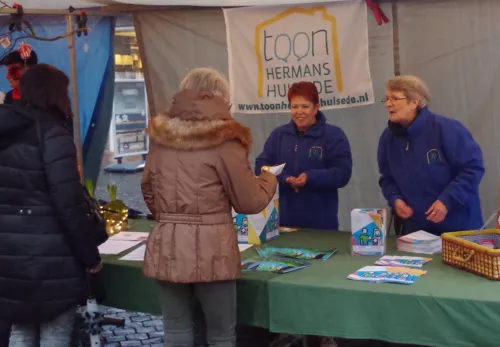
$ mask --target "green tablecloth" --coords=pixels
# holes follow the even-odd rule
[[[352,257],[349,248],[349,233],[302,232],[284,236],[279,242],[289,246],[312,247],[338,247],[341,251],[326,262],[316,262],[309,268],[277,277],[269,282],[270,327],[272,331],[316,335],[325,335],[350,338],[367,338],[422,345],[463,347],[468,346],[500,346],[498,330],[500,323],[500,284],[443,264],[440,255],[433,256],[433,260],[425,266],[427,273],[412,285],[378,284],[347,280],[347,275],[364,266],[373,264],[377,257]],[[391,239],[388,246],[388,254],[396,254],[395,240]]]
[[[429,272],[412,285],[378,284],[346,280],[347,275],[364,266],[373,264],[377,257],[352,257],[350,253],[348,233],[304,231],[282,235],[271,244],[278,246],[292,246],[325,248],[338,247],[340,252],[327,261],[315,261],[311,267],[284,275],[257,273],[244,274],[238,285],[239,323],[264,327],[276,332],[333,336],[351,338],[366,338],[434,346],[466,347],[471,346],[499,346],[497,329],[500,325],[500,284],[445,265],[437,255],[425,268]],[[104,275],[109,298],[107,304],[123,308],[151,312],[159,312],[159,306],[156,299],[154,282],[143,278],[139,262],[124,262],[111,258],[106,260]],[[389,240],[388,254],[396,254],[394,240]],[[251,249],[245,252],[245,256],[254,255],[255,251]]]
[[[154,314],[162,314],[155,281],[146,278],[142,273],[142,262],[117,260],[124,254],[117,256],[105,256],[102,277],[107,294],[103,304],[110,306],[133,311],[146,312]],[[247,273],[238,282],[238,324],[261,327],[269,330],[268,282],[279,275],[268,273]],[[135,231],[150,231],[153,225],[152,221],[140,221],[130,220],[129,229]],[[244,256],[254,255],[255,251],[252,249],[245,251]]]

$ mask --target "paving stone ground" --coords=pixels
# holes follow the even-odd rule
[[[154,316],[149,314],[137,312],[131,312],[113,308],[105,308],[104,312],[106,316],[125,319],[125,327],[120,327],[104,325],[102,335],[104,342],[103,347],[134,347],[138,346],[147,347],[163,347],[164,339],[163,322],[162,317]]]
[[[138,346],[149,347],[163,347],[163,322],[162,317],[154,316],[149,314],[136,312],[130,312],[113,308],[105,308],[105,316],[121,318],[125,318],[125,325],[122,329],[115,326],[104,326],[102,336],[105,342],[103,347],[134,347]],[[100,175],[96,188],[96,195],[98,198],[109,199],[106,188],[107,184],[113,184],[117,185],[118,191],[118,198],[123,200],[127,206],[134,208],[147,213],[148,211],[143,200],[140,185],[140,181],[142,176],[142,172],[131,174],[115,174],[107,173],[103,171]]]

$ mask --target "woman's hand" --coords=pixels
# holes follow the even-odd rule
[[[448,212],[447,208],[440,200],[436,200],[432,205],[425,213],[428,216],[427,219],[428,220],[435,223],[439,223],[443,221],[445,218]]]
[[[413,211],[411,207],[404,201],[400,199],[396,199],[394,203],[394,208],[396,213],[399,217],[403,219],[407,219],[413,216]]]
[[[304,172],[295,179],[295,186],[299,188],[300,188],[304,187],[307,181],[307,175]]]
[[[287,184],[288,183],[294,188],[295,192],[297,192],[298,193],[300,188],[304,187],[307,182],[307,175],[304,173],[303,173],[297,177],[288,177],[286,180]]]
[[[292,176],[291,176],[287,178],[286,177],[286,182],[291,185],[293,189],[294,189],[297,194],[298,192],[298,188],[295,187],[294,182],[294,181],[296,178]]]
[[[88,269],[87,271],[92,274],[95,274],[101,271],[103,266],[101,260],[97,266],[91,269]]]

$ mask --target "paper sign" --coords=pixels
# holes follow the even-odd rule
[[[142,245],[133,251],[129,253],[118,260],[131,261],[144,261],[145,253],[146,249],[146,245]]]
[[[280,165],[270,167],[269,169],[269,173],[270,172],[277,176],[281,174],[286,164],[285,163]]]
[[[322,110],[359,106],[374,103],[374,97],[369,64],[369,57],[367,7],[365,0],[358,0],[326,2],[319,4],[299,4],[304,1],[294,0],[293,4],[274,6],[252,6],[224,9],[227,39],[231,102],[237,112],[249,114],[290,113],[287,92],[292,84],[301,81],[313,82],[319,94],[319,103]]]
[[[5,36],[1,38],[0,39],[0,44],[4,49],[8,48],[11,44],[11,43],[10,39],[8,35]]]
[[[107,239],[109,240],[107,241],[98,247],[100,254],[107,255],[114,255],[119,254],[141,243],[143,241],[123,241]]]
[[[148,239],[149,233],[147,232],[138,232],[129,231],[125,232],[121,232],[109,238],[109,240],[122,241],[144,241]]]

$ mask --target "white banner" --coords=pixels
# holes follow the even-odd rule
[[[344,1],[354,1],[352,0],[115,0],[116,3],[123,3],[139,5],[147,5],[170,6],[178,5],[181,6],[195,6],[218,7],[252,6],[256,6],[289,4],[317,3],[321,2]],[[22,3],[25,8],[45,8],[41,6],[27,6],[27,4],[32,4],[32,2],[47,2],[47,0],[23,0]],[[84,2],[96,2],[103,3],[110,2],[110,0],[84,0]],[[68,4],[65,7],[61,5],[61,8],[66,9],[76,1],[72,0],[67,0]]]
[[[287,91],[293,83],[301,81],[314,82],[320,94],[320,109],[330,109],[348,107],[370,104],[374,102],[373,90],[369,67],[366,0],[353,0],[355,1],[296,6],[250,7],[224,10],[227,35],[231,97],[233,112],[248,113],[267,113],[288,112]]]

